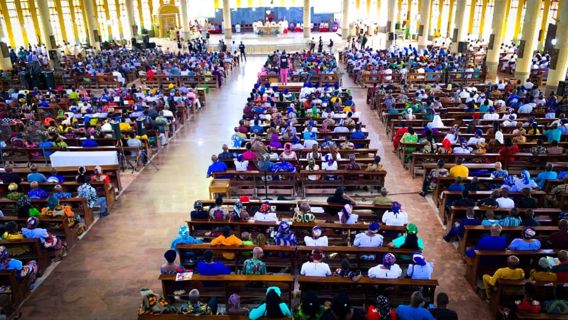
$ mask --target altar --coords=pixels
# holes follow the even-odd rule
[[[271,25],[269,26],[257,26],[258,34],[261,35],[276,35],[280,33],[280,31],[281,27],[278,25]]]

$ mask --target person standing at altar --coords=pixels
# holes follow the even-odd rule
[[[286,85],[288,84],[288,78],[289,58],[285,50],[284,50],[280,56],[280,80],[281,84]]]

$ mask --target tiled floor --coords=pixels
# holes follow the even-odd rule
[[[150,167],[140,174],[123,195],[110,216],[100,220],[66,258],[33,294],[23,307],[23,319],[135,319],[136,308],[140,302],[139,289],[146,287],[161,291],[157,270],[163,261],[162,255],[177,234],[177,228],[184,223],[195,199],[208,197],[207,187],[209,181],[205,177],[210,155],[219,151],[221,145],[229,141],[233,126],[240,118],[243,104],[255,80],[256,73],[264,61],[265,57],[250,57],[248,62],[230,75],[227,85],[208,96],[208,107],[196,116],[157,159],[158,171]],[[439,279],[442,291],[450,293],[451,307],[459,311],[460,319],[490,319],[488,309],[474,293],[463,277],[464,267],[454,248],[441,239],[443,231],[427,201],[418,195],[420,184],[419,179],[413,180],[396,159],[377,116],[365,106],[365,90],[357,89],[349,79],[345,78],[344,85],[353,89],[363,115],[362,119],[367,124],[374,147],[378,147],[388,174],[386,184],[395,199],[399,200],[417,225],[426,245],[425,256],[435,263],[435,278]]]

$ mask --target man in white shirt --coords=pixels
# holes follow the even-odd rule
[[[316,247],[328,246],[328,237],[324,235],[323,237],[322,235],[322,231],[321,227],[315,225],[312,229],[312,236],[306,236],[304,237],[304,241],[306,246],[318,246]]]
[[[329,265],[326,263],[322,262],[323,258],[323,252],[317,248],[312,251],[312,262],[306,262],[302,265],[301,269],[300,274],[304,276],[316,276],[323,277],[332,275]]]
[[[483,117],[484,120],[499,120],[499,114],[495,112],[495,108],[491,107],[489,108],[489,112],[484,114]]]
[[[511,209],[515,207],[515,205],[514,201],[510,198],[509,197],[509,192],[507,189],[503,188],[500,192],[501,193],[501,197],[497,198],[496,200],[499,206],[499,208],[504,209]]]
[[[533,110],[536,105],[535,103],[532,102],[524,104],[519,107],[518,112],[520,114],[528,114],[532,113]]]

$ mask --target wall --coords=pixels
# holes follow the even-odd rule
[[[240,24],[252,24],[252,23],[260,20],[264,21],[266,9],[270,9],[274,18],[274,21],[285,20],[296,23],[303,21],[303,7],[292,7],[288,8],[284,7],[274,7],[270,8],[266,7],[259,7],[257,8],[238,8],[235,10],[231,10],[231,21],[233,25]],[[334,16],[333,14],[314,14],[313,7],[311,9],[311,19],[313,24],[324,22],[333,22]],[[223,20],[221,9],[216,9],[214,18],[209,18],[210,23],[221,25]]]

